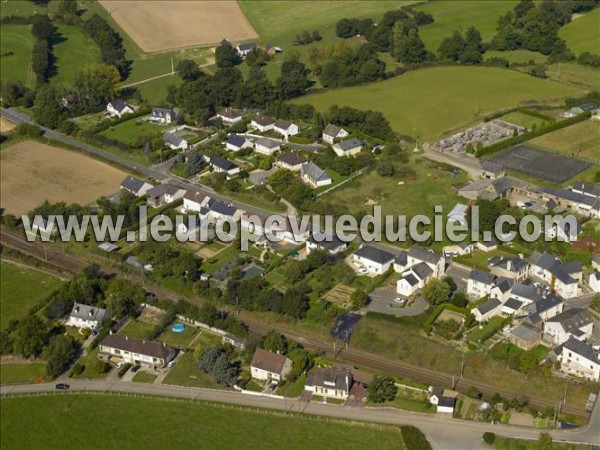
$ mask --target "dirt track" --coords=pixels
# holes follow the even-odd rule
[[[217,43],[224,38],[234,41],[246,40],[256,38],[257,34],[235,1],[154,1],[150,2],[101,0],[99,2],[144,52],[156,52]]]
[[[0,155],[1,161],[1,205],[8,213],[17,214],[25,213],[47,200],[51,202],[64,201],[68,203],[89,204],[101,196],[117,192],[126,173],[109,165],[73,151],[51,146],[33,141],[25,141],[3,149]]]

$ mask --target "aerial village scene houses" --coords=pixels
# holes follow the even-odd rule
[[[461,450],[471,448],[587,448],[598,444],[596,422],[600,413],[600,133],[599,56],[595,46],[600,0],[480,2],[475,9],[464,0],[405,4],[332,2],[287,4],[251,2],[123,2],[109,11],[106,2],[6,2],[2,3],[2,245],[1,402],[13,419],[2,426],[2,446],[9,448],[73,448],[86,439],[75,419],[92,425],[100,447],[227,448],[242,435],[247,448],[298,447],[318,446]],[[439,223],[466,227],[465,238],[424,236]],[[61,219],[92,222],[83,233],[66,237]],[[396,218],[431,220],[404,236]],[[114,403],[128,420],[117,424],[108,407]],[[374,232],[376,211],[393,220]],[[226,409],[233,428],[215,420]],[[250,416],[257,426],[248,434],[242,426]],[[198,439],[199,424],[213,430]],[[500,217],[516,219],[498,227]],[[350,216],[358,225],[341,224]]]

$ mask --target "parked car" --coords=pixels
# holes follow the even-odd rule
[[[137,364],[136,364],[129,370],[134,373],[138,371],[141,367],[141,365]]]
[[[124,361],[120,361],[122,362],[117,363],[116,368],[119,369],[123,367],[126,363]]]
[[[171,361],[167,364],[168,369],[169,368],[170,368],[174,366],[176,362],[174,361],[176,360],[173,360]]]
[[[70,385],[65,383],[59,383],[55,385],[55,389],[60,390],[66,390],[70,388]]]
[[[403,304],[404,306],[405,300],[405,299],[401,297],[396,297],[394,300],[395,303],[397,303],[402,306]]]

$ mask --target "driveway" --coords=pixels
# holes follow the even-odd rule
[[[414,300],[410,306],[402,307],[393,301],[398,296],[393,286],[383,286],[376,289],[370,293],[371,302],[364,308],[368,311],[376,312],[401,317],[416,316],[427,310],[428,304],[421,296]]]
[[[467,283],[470,273],[470,271],[454,265],[450,264],[445,274],[445,276],[453,279],[457,286],[458,290],[466,291],[467,287]]]
[[[268,170],[258,169],[249,173],[248,181],[249,180],[251,184],[256,185],[262,185],[267,178],[277,170],[276,166]]]

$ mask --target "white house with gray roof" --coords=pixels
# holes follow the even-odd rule
[[[176,114],[174,110],[170,108],[162,108],[156,107],[152,109],[152,110],[150,115],[148,119],[151,122],[161,124],[170,124],[176,120]]]
[[[271,139],[263,138],[259,138],[255,140],[255,152],[263,154],[269,156],[275,152],[281,150],[281,143],[277,141]]]
[[[298,135],[299,131],[299,126],[291,122],[286,121],[282,119],[279,119],[275,121],[273,128],[274,131],[279,134],[287,141],[290,136]]]
[[[553,286],[556,291],[563,297],[567,299],[573,298],[579,295],[578,281],[568,273],[572,269],[569,265],[565,266],[555,257],[548,253],[533,252],[528,260],[530,265],[530,275],[534,276]]]
[[[364,245],[354,253],[352,257],[353,261],[360,263],[371,275],[379,275],[385,273],[392,265],[395,258],[394,254],[382,249],[368,245]]]
[[[572,338],[580,340],[586,340],[593,334],[594,322],[591,316],[586,310],[578,308],[572,308],[547,320],[544,324],[543,329],[545,340],[554,344],[561,344]]]
[[[589,285],[592,290],[593,291],[597,293],[600,292],[600,272],[596,271],[595,271],[590,274],[588,281],[589,279]]]
[[[275,120],[270,117],[264,115],[258,114],[251,120],[250,126],[255,129],[261,132],[265,132],[273,129],[275,124]]]
[[[131,193],[136,197],[140,197],[146,194],[148,190],[152,189],[153,185],[149,183],[143,181],[135,177],[128,176],[121,182],[120,188],[127,191]]]
[[[188,147],[188,141],[180,136],[175,132],[166,131],[168,132],[163,133],[163,139],[165,146],[175,150],[179,149],[180,150],[186,150]]]
[[[403,296],[408,297],[424,287],[434,275],[433,269],[425,262],[420,262],[410,267],[408,271],[404,272],[401,279],[397,281],[396,292]]]
[[[229,107],[221,110],[217,113],[217,118],[221,119],[224,124],[228,125],[232,125],[239,122],[243,120],[243,112]]]
[[[495,298],[490,298],[482,303],[472,310],[473,315],[475,319],[479,322],[483,322],[498,314],[501,310],[503,303],[499,300]]]
[[[126,114],[130,114],[134,112],[134,108],[123,100],[121,99],[116,99],[108,103],[106,107],[106,111],[109,116],[113,117],[115,116],[119,118]]]
[[[253,141],[242,135],[234,134],[229,134],[224,143],[226,149],[230,151],[236,152],[241,150],[245,148],[252,148],[254,144]]]
[[[433,272],[432,276],[435,278],[441,278],[445,272],[445,258],[437,254],[431,250],[427,250],[417,247],[413,247],[408,251],[402,251],[394,261],[394,270],[399,273],[403,273],[413,266],[423,262],[427,264],[431,268]]]
[[[562,345],[556,349],[557,359],[561,363],[560,370],[566,373],[594,381],[600,381],[600,359],[598,349],[587,343],[571,338]]]
[[[323,131],[322,136],[322,140],[330,144],[334,144],[335,139],[342,139],[350,135],[346,130],[342,128],[332,124],[328,124]]]
[[[65,325],[81,328],[85,328],[93,330],[98,329],[103,322],[108,318],[108,313],[106,309],[104,309],[79,303],[75,303],[67,321]]]
[[[490,294],[496,280],[496,276],[488,272],[474,268],[471,272],[467,281],[467,292],[468,296],[475,299],[483,297]]]
[[[362,150],[363,146],[363,142],[357,138],[351,138],[351,139],[339,142],[333,145],[332,147],[337,156],[343,157],[344,156],[353,156],[357,154]]]
[[[315,164],[311,162],[308,162],[301,165],[301,179],[306,183],[315,188],[328,185],[332,183],[332,179],[325,171],[320,168]]]

